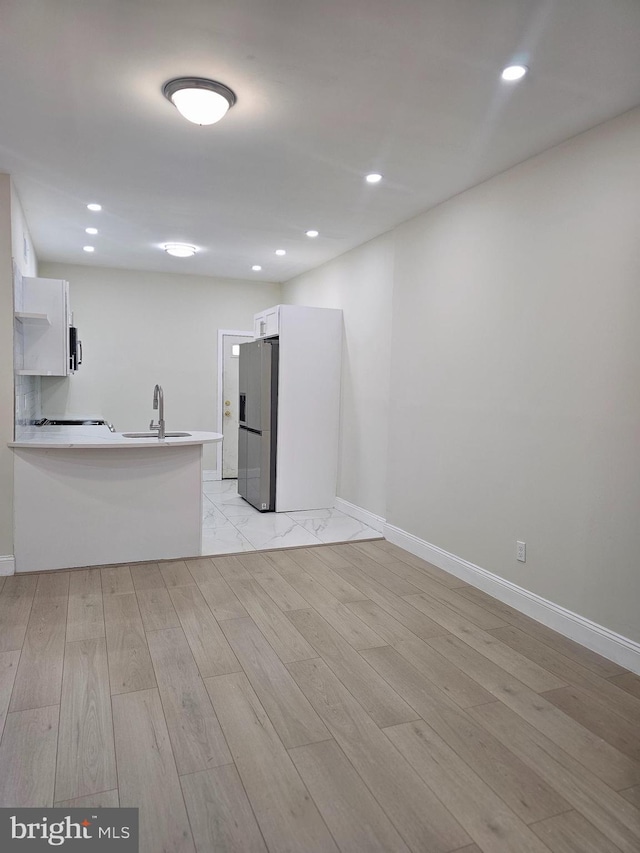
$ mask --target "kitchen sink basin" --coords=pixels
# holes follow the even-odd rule
[[[138,433],[122,433],[122,436],[128,438],[154,438],[158,439],[158,432],[140,432]],[[191,433],[185,432],[165,432],[165,438],[176,437],[187,437],[191,436]]]

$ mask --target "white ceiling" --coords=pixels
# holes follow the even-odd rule
[[[41,260],[280,281],[326,261],[472,185],[640,103],[640,2],[636,0],[324,0],[318,4],[305,0],[0,0],[0,171],[12,174]],[[219,124],[202,128],[186,122],[160,92],[169,78],[186,75],[211,77],[233,88],[239,101]],[[171,239],[196,244],[200,251],[190,260],[171,259],[158,246]],[[498,79],[502,67],[516,60],[531,66],[523,82],[508,85]],[[363,183],[364,174],[379,170],[385,180],[374,187]],[[83,230],[88,224],[100,228],[100,236],[88,239]],[[88,213],[87,202],[102,202],[103,213]],[[97,247],[94,256],[81,250],[89,240]],[[303,235],[310,227],[321,231],[314,241]],[[284,259],[273,255],[276,247],[288,250]],[[263,265],[262,273],[251,273],[254,262]]]

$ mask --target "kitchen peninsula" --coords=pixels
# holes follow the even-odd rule
[[[66,426],[23,427],[17,429],[16,440],[10,443],[14,453],[15,560],[17,572],[44,571],[53,569],[198,556],[201,552],[202,475],[202,444],[222,441],[220,433],[194,431],[160,439],[156,437],[129,438],[126,434],[111,432],[107,426]]]

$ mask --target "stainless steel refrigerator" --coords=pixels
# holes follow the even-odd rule
[[[276,460],[279,341],[275,338],[240,344],[239,367],[239,425],[238,448],[238,493],[260,511],[275,511],[276,481]]]

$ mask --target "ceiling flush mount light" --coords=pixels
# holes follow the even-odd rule
[[[382,175],[378,173],[372,173],[367,175],[365,180],[370,184],[374,184],[379,183],[382,179]]]
[[[262,270],[262,266],[256,264],[251,267],[252,271],[256,271],[257,272]]]
[[[312,229],[305,232],[307,237],[314,238],[319,236],[319,232],[316,230]]]
[[[102,210],[102,206],[100,204],[96,203],[90,203],[86,205],[88,209],[89,210],[93,212],[98,212]]]
[[[523,65],[511,65],[504,68],[501,74],[501,79],[508,82],[514,82],[520,80],[527,74],[528,68]]]
[[[85,229],[85,233],[92,235],[97,235],[98,233],[98,229],[94,227],[88,227]]]
[[[236,102],[235,93],[225,85],[209,79],[193,77],[171,79],[163,86],[163,93],[166,98],[175,105],[179,112],[188,120],[199,125],[209,125],[218,122]]]
[[[177,243],[166,243],[163,247],[166,252],[171,256],[183,258],[193,256],[197,250],[195,246],[187,244]]]
[[[286,255],[286,250],[282,249],[278,249],[274,251],[277,256],[282,256]]]
[[[95,249],[93,246],[87,245],[83,247],[83,250],[88,253],[91,253],[95,251]]]

